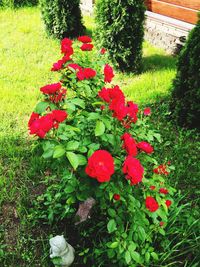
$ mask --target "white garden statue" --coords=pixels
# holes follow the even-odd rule
[[[59,263],[56,263],[56,266],[69,267],[73,263],[75,255],[74,257],[75,249],[69,244],[66,241],[63,235],[60,236],[56,236],[52,238],[51,238],[49,242],[51,247],[50,250],[50,258],[54,259],[55,258],[60,258]]]

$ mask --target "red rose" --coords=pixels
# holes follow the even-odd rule
[[[127,114],[130,118],[130,122],[136,123],[138,118],[137,119],[137,115],[139,108],[138,110],[138,105],[136,104],[132,101],[128,101],[127,104]]]
[[[164,226],[164,222],[162,220],[159,224],[161,227]]]
[[[100,90],[102,91],[99,91],[98,96],[103,100],[108,103],[109,103],[111,99],[109,94],[109,90],[104,87]]]
[[[88,163],[86,168],[85,171],[87,175],[98,180],[98,182],[102,183],[103,182],[108,182],[110,179],[111,175],[113,175],[114,171],[114,160],[109,152],[108,152],[104,150],[98,150],[97,152],[96,150],[88,160]]]
[[[132,156],[136,156],[137,154],[137,148],[136,143],[134,139],[129,133],[125,133],[125,134],[121,136],[121,140],[125,141],[123,143],[122,149],[123,147],[126,151],[128,155]]]
[[[127,109],[123,100],[121,99],[113,99],[110,105],[109,104],[109,109],[113,111],[113,117],[117,118],[120,122],[121,121],[126,117],[127,113]]]
[[[110,88],[108,89],[110,98],[113,100],[115,99],[116,100],[122,100],[125,104],[125,98],[124,94],[118,85],[117,85],[112,88]]]
[[[82,70],[82,69],[79,65],[74,63],[70,63],[70,65],[69,63],[67,67],[70,68],[74,69],[75,70]]]
[[[61,60],[64,62],[62,63],[66,63],[67,61],[71,61],[72,60],[70,56],[70,55],[67,54],[63,56]]]
[[[155,173],[158,174],[168,175],[169,173],[167,170],[167,166],[163,164],[160,165],[152,171]]]
[[[147,116],[151,115],[151,110],[148,106],[147,108],[145,108],[143,112],[145,116]]]
[[[72,41],[70,39],[66,38],[64,38],[61,42],[61,53],[67,54],[69,56],[73,54]]]
[[[106,49],[104,48],[103,47],[100,51],[100,54],[104,55],[106,53]]]
[[[76,77],[77,75],[78,80],[81,80],[79,81],[86,79],[90,79],[96,76],[96,71],[90,68],[84,68],[86,69],[81,69],[77,72]]]
[[[107,64],[106,64],[104,68],[104,82],[110,83],[112,80],[114,76],[113,70],[111,66]]]
[[[165,203],[168,208],[171,206],[172,202],[173,201],[168,200],[167,199]]]
[[[155,190],[156,188],[156,186],[150,186],[150,190]]]
[[[88,36],[80,36],[79,38],[78,36],[78,41],[82,42],[83,43],[88,43],[92,42],[92,39]]]
[[[39,115],[40,116],[38,113],[34,113],[34,111],[31,115],[30,120],[29,118],[28,126],[30,127],[31,124],[38,119],[39,119]]]
[[[77,77],[79,81],[81,81],[85,79],[85,77],[84,73],[82,69],[80,69],[76,74]]]
[[[65,111],[61,110],[53,110],[52,112],[53,118],[54,120],[60,123],[64,121],[67,117],[68,115]]]
[[[113,198],[115,199],[113,200],[119,201],[120,199],[120,195],[118,194],[114,194]]]
[[[127,156],[124,162],[122,171],[123,171],[124,174],[128,174],[126,175],[126,179],[131,181],[131,185],[134,185],[142,181],[144,170],[144,169],[141,164],[139,160],[134,158],[131,156]]]
[[[66,93],[67,93],[66,89],[61,88],[60,90],[56,92],[56,94],[50,96],[49,100],[54,103],[57,103],[63,100],[64,100],[65,96],[66,98]]]
[[[154,211],[158,210],[159,206],[157,202],[153,197],[149,196],[146,198],[146,208],[151,212],[156,212]]]
[[[90,79],[96,76],[96,71],[90,68],[85,68],[83,71],[85,78],[86,79]]]
[[[163,194],[168,194],[170,192],[168,190],[164,188],[160,188],[159,192]]]
[[[92,44],[87,44],[85,43],[80,47],[82,51],[91,51],[93,49],[94,45]]]
[[[53,128],[53,119],[54,119],[52,115],[53,114],[48,114],[44,116],[43,116],[39,119],[40,121],[40,129],[47,133],[48,132]]]
[[[154,151],[153,147],[148,143],[143,141],[141,143],[140,141],[137,145],[138,148],[148,154],[150,154]]]
[[[61,87],[61,83],[53,83],[55,84],[50,84],[40,88],[40,91],[44,94],[55,94]]]
[[[54,63],[51,69],[51,71],[60,71],[58,70],[62,69],[64,62],[63,60],[58,60],[58,61]]]

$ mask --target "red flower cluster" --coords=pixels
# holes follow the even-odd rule
[[[172,202],[171,200],[166,200],[165,203],[168,208],[171,206]]]
[[[135,139],[128,133],[125,133],[125,134],[121,136],[121,140],[123,140],[124,141],[122,147],[122,148],[126,150],[127,154],[131,156],[136,156],[137,154],[137,147]]]
[[[145,116],[150,116],[151,114],[151,110],[148,106],[147,108],[145,108],[143,113],[144,113]]]
[[[156,186],[150,186],[150,190],[155,190],[156,188]]]
[[[30,134],[34,134],[41,138],[44,138],[47,133],[53,128],[58,128],[59,123],[63,122],[67,117],[67,113],[65,111],[59,110],[55,110],[50,113],[44,116],[40,116],[39,114],[33,112],[29,120],[28,124],[30,132]]]
[[[153,197],[149,196],[146,198],[146,208],[151,212],[156,212],[154,211],[158,210],[159,206],[157,202]]]
[[[77,73],[76,75],[79,81],[81,81],[85,79],[90,79],[95,77],[96,75],[96,71],[90,68],[83,68],[85,69],[80,69]]]
[[[78,36],[78,41],[82,42],[83,43],[91,43],[92,41],[91,37],[87,36],[80,36],[79,38]]]
[[[150,154],[154,151],[153,147],[148,143],[143,141],[141,143],[140,141],[137,145],[138,148],[148,154]]]
[[[112,88],[102,88],[100,92],[99,90],[98,96],[106,102],[109,103],[109,109],[113,111],[113,117],[117,118],[118,120],[122,121],[122,125],[126,128],[130,128],[131,123],[135,123],[137,121],[138,105],[132,102],[133,101],[128,101],[126,106],[125,99],[124,93],[120,90],[119,86],[115,86]],[[127,117],[126,119],[124,118]]]
[[[114,74],[112,67],[110,65],[106,64],[104,68],[104,82],[109,83],[111,82],[115,75]]]
[[[94,45],[93,44],[89,44],[85,43],[80,47],[82,51],[91,51],[93,49]]]
[[[160,188],[159,192],[166,195],[167,194],[170,192],[165,188]]]
[[[88,163],[85,170],[86,174],[93,178],[97,179],[97,181],[101,183],[104,182],[108,182],[110,179],[111,175],[113,175],[114,171],[114,160],[109,152],[108,152],[104,150],[98,150],[97,152],[96,150],[88,160]]]
[[[66,97],[66,93],[67,93],[66,89],[62,88],[61,89],[61,84],[59,83],[55,83],[53,84],[49,84],[45,86],[40,88],[40,91],[44,94],[49,96],[49,100],[54,103],[57,103],[61,101]]]
[[[119,194],[114,194],[113,198],[115,199],[113,200],[119,201],[121,197],[120,196]]]
[[[70,39],[66,38],[64,38],[61,42],[61,53],[65,54],[66,55],[71,56],[73,53],[74,52],[72,46],[72,41]]]
[[[68,65],[68,68],[71,68],[75,70],[76,71],[76,75],[79,81],[81,81],[85,79],[90,79],[95,77],[96,75],[96,71],[90,68],[83,68],[77,64],[73,63],[72,63]]]
[[[169,173],[167,170],[167,166],[163,164],[161,165],[160,165],[152,171],[157,174],[166,175],[166,177]]]
[[[134,158],[131,156],[127,156],[125,160],[123,165],[123,169],[122,169],[124,174],[126,174],[126,179],[131,181],[131,185],[133,185],[137,184],[142,181],[144,170],[144,169],[141,164],[139,160]]]
[[[100,51],[100,54],[104,55],[106,53],[106,49],[104,48],[103,47]]]
[[[52,69],[51,67],[51,71],[58,71],[62,69],[64,65],[67,61],[71,61],[72,59],[71,60],[70,55],[67,55],[67,54],[63,56],[61,60],[59,60],[53,64]]]

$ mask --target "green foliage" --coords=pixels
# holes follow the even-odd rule
[[[38,4],[38,0],[0,0],[0,6],[13,8],[23,6],[31,6],[36,5]]]
[[[46,26],[46,29],[47,33],[61,39],[65,37],[74,37],[78,36],[82,34],[84,30],[84,27],[82,23],[82,19],[80,7],[80,0],[72,0],[74,1],[66,0],[40,0],[41,10],[43,19]]]
[[[138,0],[123,0],[125,1],[117,0],[112,1],[108,0],[98,0],[96,4],[96,22],[97,26],[96,35],[97,42],[108,50],[110,58],[115,66],[119,68],[122,71],[131,71],[136,73],[140,71],[142,66],[142,47],[144,32],[144,21],[145,17],[144,12],[145,12],[144,1]]]
[[[176,80],[175,78],[174,83],[174,88],[172,94],[172,101],[171,108],[177,121],[179,125],[184,126],[191,128],[196,128],[200,129],[199,119],[200,117],[200,70],[200,34],[200,19],[196,26],[191,32],[187,41],[180,55],[178,60]]]

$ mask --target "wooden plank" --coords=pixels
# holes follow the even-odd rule
[[[159,0],[160,2],[164,2],[176,5],[183,7],[192,8],[190,9],[200,10],[200,0]]]
[[[148,10],[153,12],[156,13],[170,17],[187,22],[192,24],[196,24],[198,20],[198,11],[196,10],[178,6],[172,4],[166,3],[156,0],[148,0],[147,3]]]

